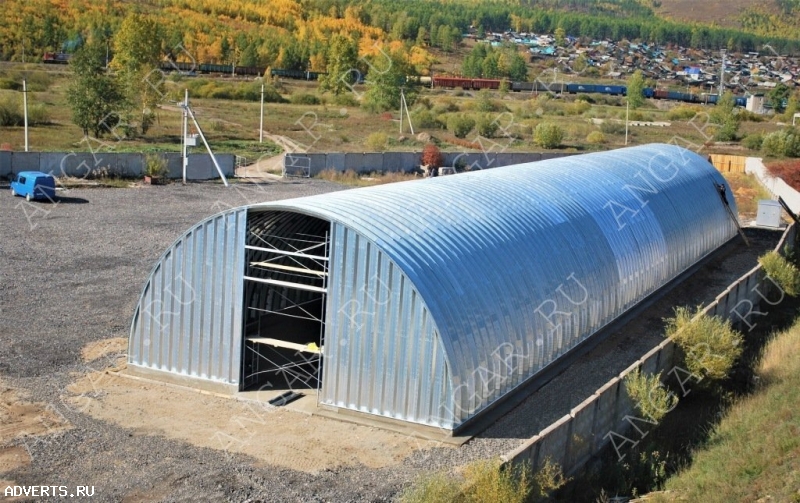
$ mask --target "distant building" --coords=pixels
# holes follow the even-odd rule
[[[757,95],[752,95],[747,98],[746,106],[746,110],[758,114],[765,114],[766,112],[764,105],[765,101],[765,95],[759,94]]]

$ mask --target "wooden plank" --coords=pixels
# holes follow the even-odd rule
[[[255,343],[262,344],[305,352],[317,354],[321,354],[323,349],[324,348],[318,346],[314,343],[304,344],[294,343],[271,338],[257,337],[251,336],[246,338],[246,340]]]

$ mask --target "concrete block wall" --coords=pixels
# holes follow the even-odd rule
[[[564,416],[511,451],[501,456],[501,461],[506,464],[528,461],[534,471],[541,468],[547,458],[558,463],[566,474],[574,473],[611,441],[611,432],[624,436],[632,427],[630,422],[623,419],[626,415],[637,416],[633,404],[624,389],[624,380],[627,374],[638,369],[648,373],[663,372],[662,380],[676,363],[677,351],[675,343],[670,339],[665,339],[622,372],[599,388],[595,393]],[[704,308],[703,312],[731,320],[735,326],[747,323],[741,317],[750,311],[749,306],[756,310],[765,297],[774,303],[779,299],[780,292],[758,265],[726,288],[714,301]],[[775,250],[782,254],[785,243],[794,241],[797,230],[792,224],[784,233]],[[747,319],[752,324],[758,319]],[[617,439],[617,445],[623,443]]]
[[[91,153],[63,152],[5,152],[0,152],[0,177],[8,178],[22,171],[39,171],[52,174],[57,177],[67,176],[79,178],[104,176],[141,177],[144,169],[145,155],[136,153],[124,153],[102,152]],[[207,180],[217,178],[218,175],[209,154],[190,154],[187,178],[191,180]],[[169,176],[176,179],[182,177],[181,155],[177,153],[164,154],[167,159]],[[235,159],[234,154],[216,154],[217,160],[224,174],[231,177],[234,173]]]
[[[419,168],[422,152],[368,152],[366,153],[321,153],[287,154],[284,160],[284,172],[288,175],[301,176],[303,168],[307,169],[308,176],[314,176],[325,170],[366,172],[405,172],[414,170]],[[531,162],[573,155],[569,153],[517,153],[495,152],[443,152],[443,166],[464,166],[473,169],[483,169]]]

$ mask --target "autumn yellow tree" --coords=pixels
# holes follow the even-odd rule
[[[163,76],[159,68],[162,52],[162,30],[156,20],[132,12],[123,21],[113,39],[114,55],[111,64],[116,71],[126,99],[127,108],[126,121],[130,125],[138,124],[142,134],[146,134],[155,119],[154,108],[164,95]]]

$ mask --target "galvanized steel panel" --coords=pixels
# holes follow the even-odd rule
[[[675,146],[651,145],[423,180],[345,191],[242,208],[215,216],[190,230],[161,258],[145,288],[132,325],[129,362],[134,365],[237,384],[241,357],[244,249],[247,216],[283,210],[329,220],[332,226],[321,401],[362,412],[448,428],[461,425],[734,236],[736,229],[720,200],[715,184],[722,184],[735,213],[734,195],[721,175],[700,156]]]
[[[425,423],[418,405],[429,400],[430,390],[418,385],[419,359],[436,350],[436,343],[427,342],[428,333],[440,340],[450,381],[443,387],[448,390],[433,407],[451,415],[441,423],[458,426],[522,383],[731,238],[736,232],[714,186],[721,183],[735,213],[735,199],[723,177],[702,157],[676,146],[651,145],[417,181],[358,189],[254,206],[253,209],[279,209],[308,214],[339,223],[331,251],[339,263],[331,275],[323,391],[325,401],[344,407]],[[380,332],[366,332],[364,314],[354,311],[355,305],[366,305],[367,263],[374,260],[384,254],[399,271],[380,277],[393,279],[391,301],[385,305],[372,304],[378,319],[389,318],[394,331],[381,331],[392,356],[375,363],[369,355]],[[375,393],[362,392],[384,378],[380,408]],[[445,374],[428,372],[436,380]],[[420,341],[426,349],[416,350]]]
[[[181,236],[165,253],[157,263],[145,286],[133,318],[129,343],[128,364],[232,385],[238,384],[240,378],[243,275],[247,211],[241,208],[219,214],[201,222]]]
[[[435,326],[419,294],[406,276],[375,244],[355,231],[340,224],[334,224],[332,228],[324,359],[321,398],[322,403],[387,417],[452,429],[452,416],[446,408],[450,382],[444,355]]]

